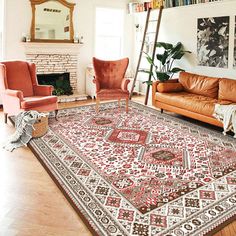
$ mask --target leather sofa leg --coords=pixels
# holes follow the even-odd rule
[[[58,110],[59,109],[55,110],[55,120],[58,121],[57,114],[58,116]]]
[[[7,124],[8,116],[8,114],[6,113],[4,113],[4,120],[5,124]]]

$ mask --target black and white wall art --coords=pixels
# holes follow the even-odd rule
[[[203,66],[215,67],[224,68],[228,68],[228,61],[229,39],[229,16],[225,16],[221,17],[201,18],[198,19],[197,44],[198,65]]]

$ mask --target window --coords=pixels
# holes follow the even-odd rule
[[[96,8],[96,22],[95,45],[95,56],[98,58],[106,60],[113,60],[121,58],[123,52],[123,48],[124,16],[124,10],[122,9],[106,8],[102,8],[98,7],[100,8]]]
[[[4,18],[3,20],[4,16],[4,11],[3,4],[3,0],[0,0],[0,60],[2,60],[3,56],[3,24]]]

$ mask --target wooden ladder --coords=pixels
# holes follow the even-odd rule
[[[150,8],[148,9],[145,26],[144,31],[144,33],[142,41],[141,48],[135,74],[133,82],[131,89],[130,95],[130,99],[132,98],[135,86],[138,76],[138,75],[141,71],[140,72],[140,67],[144,52],[144,48],[147,37],[147,35],[151,32],[148,32],[148,30],[150,22],[156,22],[156,29],[154,33],[155,33],[153,50],[152,53],[152,59],[154,62],[156,50],[156,41],[157,43],[159,33],[162,15],[163,8],[163,4],[161,4],[158,14],[158,19],[156,20],[150,20],[150,17],[152,9]],[[150,84],[151,83],[147,83],[147,87],[145,99],[145,105],[147,105],[148,101],[149,94],[150,88]],[[150,73],[148,77],[148,82],[150,82],[152,80],[152,76]],[[149,72],[153,71],[153,65],[150,65]]]

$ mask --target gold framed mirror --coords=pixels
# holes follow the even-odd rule
[[[73,20],[73,14],[75,3],[70,3],[65,0],[30,0],[32,9],[31,35],[31,42],[51,42],[72,43],[74,35]]]

